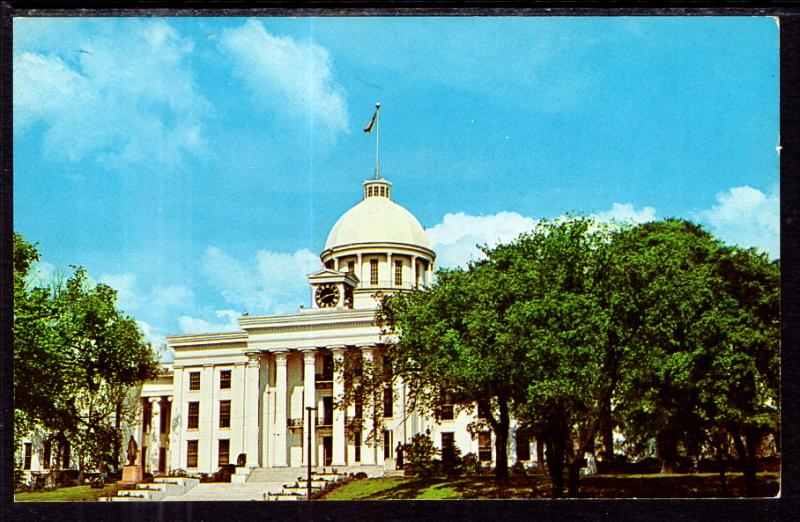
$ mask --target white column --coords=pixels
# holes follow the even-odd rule
[[[277,467],[287,467],[287,359],[287,351],[275,352],[276,376],[275,425],[273,459],[273,465]]]
[[[363,261],[361,252],[357,252],[357,265],[354,270],[359,280],[359,286],[364,288],[364,278],[362,261]]]
[[[375,454],[376,446],[372,443],[365,442],[371,433],[374,436],[373,430],[375,429],[373,419],[375,409],[374,398],[371,392],[363,395],[363,421],[362,438],[361,461],[362,465],[373,465],[376,463]],[[369,380],[368,375],[372,375],[373,365],[374,348],[370,346],[361,347],[363,360],[363,369],[365,380]]]
[[[411,276],[412,278],[411,282],[411,286],[413,287],[417,286],[417,276],[418,278],[417,269],[417,256],[411,256],[411,265],[412,271]]]
[[[181,458],[184,453],[183,444],[185,427],[183,393],[185,385],[183,379],[184,372],[182,368],[175,367],[173,371],[173,387],[174,399],[172,403],[172,420],[170,428],[170,461],[172,470],[181,469],[185,469],[185,465],[182,465]]]
[[[175,416],[175,404],[173,396],[168,396],[167,401],[169,404],[169,418],[167,418],[167,432],[165,436],[166,452],[166,460],[165,464],[167,473],[172,472],[172,455],[175,447],[172,443],[173,437],[173,420]]]
[[[309,415],[305,408],[308,407],[316,408],[315,361],[315,355],[316,349],[303,349],[304,373],[304,399],[303,420],[303,462],[306,466],[309,455],[308,441],[310,432],[310,437],[312,446],[311,451],[311,466],[315,465],[316,444],[315,431],[315,424],[317,412],[313,410],[309,420]]]
[[[346,466],[345,455],[346,434],[345,431],[345,408],[335,406],[341,403],[344,393],[344,351],[343,347],[336,346],[331,348],[333,354],[334,368],[333,392],[334,404],[332,434],[332,441],[333,445],[332,452],[332,466]]]
[[[391,252],[387,252],[388,277],[388,287],[394,287],[394,274],[393,259],[393,255]]]
[[[150,438],[148,445],[148,453],[146,465],[146,470],[153,474],[157,468],[158,456],[160,444],[160,416],[161,412],[160,401],[160,397],[150,397],[149,400],[152,406]]]
[[[262,433],[260,438],[261,454],[261,465],[264,467],[269,467],[273,465],[271,460],[270,447],[272,443],[272,427],[273,410],[274,406],[273,401],[273,394],[270,388],[270,363],[268,359],[265,359],[262,369],[265,375],[264,380],[264,390],[262,395],[261,404]]]
[[[258,419],[259,415],[259,364],[260,352],[247,352],[248,360],[245,371],[245,443],[246,465],[248,468],[259,467],[258,435],[259,431]]]

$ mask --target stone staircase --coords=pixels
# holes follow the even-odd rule
[[[98,501],[156,501],[161,500],[168,496],[180,496],[184,494],[199,483],[198,479],[182,477],[160,477],[154,479],[153,483],[140,483],[133,485],[133,489],[127,489],[118,491],[115,497],[100,497]]]
[[[273,483],[277,481],[283,482],[282,489],[277,492],[268,492],[264,494],[263,500],[278,501],[306,500],[308,491],[307,468],[295,467],[291,468],[255,468],[248,478],[248,483],[254,483],[258,482]],[[329,483],[345,477],[349,473],[339,468],[314,468],[312,472],[311,488],[313,492],[319,491]]]

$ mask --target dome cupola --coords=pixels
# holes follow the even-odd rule
[[[375,307],[380,294],[430,284],[432,278],[435,255],[430,241],[418,220],[406,209],[392,200],[392,183],[380,177],[363,181],[363,199],[342,215],[332,228],[320,257],[326,270],[337,272],[347,272],[355,276],[358,282],[354,290],[354,308]]]

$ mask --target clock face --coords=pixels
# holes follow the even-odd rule
[[[317,287],[315,294],[315,299],[317,304],[320,308],[333,307],[339,302],[339,289],[334,285],[329,283],[327,284],[323,284]]]

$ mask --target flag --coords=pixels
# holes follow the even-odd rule
[[[371,120],[367,126],[363,129],[365,133],[371,133],[377,118],[378,111],[376,110]]]

